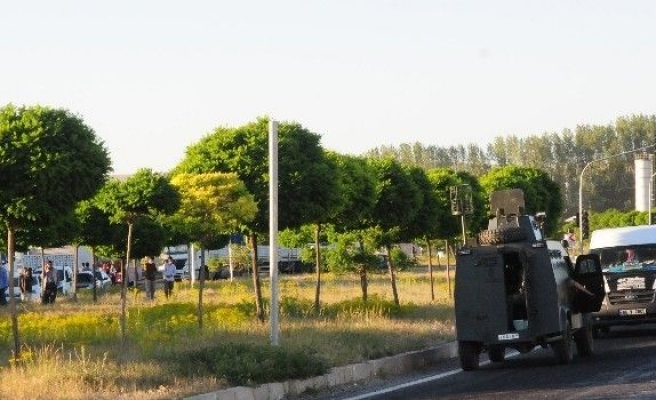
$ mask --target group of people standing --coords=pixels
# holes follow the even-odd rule
[[[157,268],[152,257],[148,257],[143,265],[143,270],[145,285],[146,297],[150,300],[154,300],[155,288],[155,283],[157,279]],[[177,271],[173,258],[169,256],[165,262],[162,273],[164,284],[164,290],[165,296],[167,299],[171,295],[174,285],[175,275]]]
[[[42,304],[51,304],[55,302],[57,295],[59,278],[55,267],[53,266],[52,261],[48,260],[43,267],[41,278],[41,300]],[[33,289],[36,277],[34,276],[32,267],[24,267],[19,276],[18,283],[22,301],[27,301],[31,299],[33,295]]]
[[[41,281],[41,302],[44,304],[51,304],[55,302],[57,296],[58,284],[59,279],[56,268],[53,266],[52,261],[48,260],[45,264],[42,272]],[[143,267],[146,295],[148,299],[153,300],[155,296],[155,285],[158,275],[158,269],[154,262],[152,257],[148,257]],[[26,301],[31,299],[33,294],[33,288],[36,278],[31,267],[26,267],[21,270],[18,281],[22,301]],[[172,293],[174,286],[175,277],[177,270],[173,258],[169,256],[166,260],[162,269],[163,287],[165,297],[169,298]],[[9,285],[9,278],[5,260],[0,266],[0,306],[7,304],[7,289]]]
[[[43,304],[49,304],[54,303],[57,295],[58,283],[58,277],[56,269],[52,266],[52,261],[49,260],[44,266],[42,274],[41,300]],[[22,301],[27,301],[31,299],[33,295],[33,288],[36,278],[31,267],[26,267],[21,270],[18,279],[18,285]],[[0,265],[0,305],[7,305],[7,292],[9,281],[8,270],[7,272],[6,261]]]

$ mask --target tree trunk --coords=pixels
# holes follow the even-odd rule
[[[391,284],[393,296],[393,299],[396,306],[400,306],[400,304],[397,290],[395,277],[394,268],[391,255],[391,247],[390,245],[386,245],[388,262],[388,270],[390,274]]]
[[[361,290],[362,290],[362,300],[366,303],[368,299],[368,286],[367,269],[367,265],[361,265],[359,270]],[[362,237],[359,237],[358,240],[361,254],[365,253],[364,243]]]
[[[13,357],[16,359],[20,359],[20,350],[19,329],[18,324],[16,302],[14,294],[14,279],[13,279],[15,272],[14,260],[15,252],[15,238],[14,234],[15,232],[13,227],[8,227],[8,234],[7,238],[8,248],[7,260],[9,268],[8,275],[9,306],[12,329],[12,333],[14,342],[14,352]]]
[[[203,292],[205,280],[205,256],[204,252],[205,246],[201,245],[200,249],[201,253],[200,265],[199,270],[199,286],[198,309],[198,321],[199,329],[203,329]]]
[[[120,271],[121,269],[121,304],[120,327],[121,339],[124,351],[125,347],[127,337],[126,320],[126,305],[127,279],[128,281],[127,272],[127,263],[129,262],[131,254],[131,244],[133,229],[133,223],[128,221],[127,253],[126,254],[126,265],[123,264],[123,260],[121,260]]]
[[[447,275],[448,293],[450,299],[452,296],[451,284],[450,273],[450,258],[449,260],[450,252],[449,244],[448,240],[445,240],[446,258],[446,271]]]
[[[76,303],[78,299],[77,296],[77,280],[78,270],[79,250],[79,246],[75,245],[74,248],[73,271],[73,278],[71,292],[72,290],[72,300]]]
[[[258,260],[257,241],[257,233],[252,233],[249,237],[251,247],[252,271],[254,288],[255,292],[256,310],[256,316],[259,321],[263,323],[265,322],[264,315],[262,296],[261,286],[259,276]]]
[[[433,271],[432,254],[431,240],[427,238],[426,239],[427,246],[428,252],[428,260],[429,274],[430,280],[431,296],[431,300],[434,301],[435,300],[434,285]],[[439,257],[438,259],[438,264],[439,262]]]
[[[318,313],[320,309],[320,302],[321,280],[321,253],[320,242],[321,224],[317,224],[315,232],[315,250],[316,280],[316,284],[314,306],[314,310]]]
[[[364,266],[359,269],[360,283],[362,294],[362,301],[366,303],[368,299],[368,285],[367,274],[367,270]]]
[[[94,277],[95,278],[97,269],[95,254],[95,247],[92,246],[90,249],[91,249],[91,253],[92,271]],[[97,301],[97,287],[95,279],[94,278],[93,282],[94,282],[93,287],[93,302],[96,303]]]

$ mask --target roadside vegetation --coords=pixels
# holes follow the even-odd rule
[[[436,299],[431,301],[430,280],[425,266],[396,273],[402,304],[395,306],[389,287],[389,275],[382,273],[371,273],[368,300],[363,302],[360,295],[360,282],[355,274],[323,274],[322,310],[317,313],[314,307],[314,281],[311,275],[282,275],[280,282],[280,346],[270,346],[270,324],[258,322],[252,296],[253,283],[250,277],[242,277],[232,281],[205,282],[203,329],[199,328],[197,321],[198,288],[192,288],[189,282],[178,283],[173,297],[167,301],[160,290],[153,302],[147,301],[143,290],[130,288],[127,295],[127,343],[121,342],[120,315],[120,291],[113,287],[94,304],[89,292],[78,293],[76,303],[69,297],[60,297],[54,305],[46,306],[35,303],[22,303],[18,306],[22,348],[20,359],[12,359],[10,328],[8,318],[0,318],[0,356],[3,361],[0,370],[0,398],[25,399],[172,399],[238,385],[247,385],[320,375],[332,367],[430,347],[453,339],[453,310],[444,268],[435,268],[434,276]],[[268,278],[262,280],[265,297],[264,306],[268,312]]]

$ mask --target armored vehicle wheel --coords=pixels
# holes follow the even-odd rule
[[[596,338],[600,338],[604,336],[604,335],[608,335],[610,332],[610,327],[606,326],[604,327],[597,327],[593,328],[593,337]]]
[[[474,342],[470,342],[462,341],[458,343],[458,351],[461,368],[465,371],[469,371],[477,369],[479,366],[479,360],[480,354],[479,345]]]
[[[500,362],[504,361],[505,357],[505,348],[502,346],[491,346],[488,350],[488,355],[489,359],[493,362]]]
[[[520,227],[514,226],[503,226],[498,229],[485,230],[479,233],[478,238],[480,244],[497,244],[515,242],[524,240],[526,237],[525,233]]]
[[[573,338],[576,344],[577,354],[581,356],[590,356],[594,353],[593,340],[593,329],[591,325],[587,325],[574,333]]]
[[[573,350],[571,334],[569,321],[567,321],[566,325],[561,338],[555,342],[551,343],[552,349],[558,360],[562,364],[567,364],[571,362],[573,358]]]

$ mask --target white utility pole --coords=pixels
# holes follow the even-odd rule
[[[648,193],[649,195],[649,201],[648,220],[648,224],[652,226],[652,214],[653,200],[652,202],[653,196],[653,182],[654,178],[656,175],[656,173],[654,173],[650,176]]]
[[[271,293],[271,309],[270,314],[271,344],[275,346],[279,345],[279,333],[278,274],[278,122],[271,120],[269,124],[269,215],[270,221],[269,226],[270,230],[269,265]]]

